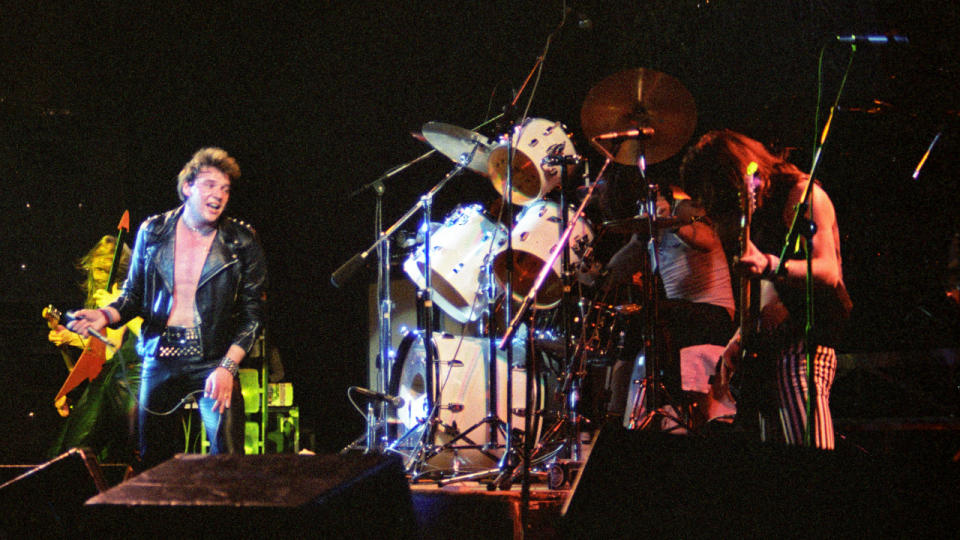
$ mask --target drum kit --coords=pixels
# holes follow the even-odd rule
[[[378,240],[335,271],[332,281],[338,286],[375,254],[379,264],[380,349],[378,391],[361,392],[383,398],[367,407],[367,432],[346,448],[402,455],[407,470],[414,478],[428,476],[442,483],[490,479],[490,488],[510,486],[519,464],[541,470],[555,484],[557,464],[580,460],[580,438],[586,419],[579,407],[588,363],[605,363],[622,348],[626,317],[647,318],[649,304],[616,305],[574,296],[580,269],[594,263],[593,246],[606,231],[628,237],[660,226],[654,212],[640,201],[636,218],[594,225],[585,214],[597,183],[582,173],[586,188],[577,207],[564,199],[583,162],[566,127],[558,121],[528,117],[501,124],[505,132],[489,138],[478,131],[493,121],[472,130],[433,121],[422,126],[423,139],[436,151],[453,161],[455,167],[392,226],[382,229],[378,198]],[[601,81],[588,92],[581,111],[583,137],[606,159],[597,181],[611,162],[637,167],[643,177],[646,165],[671,158],[690,140],[696,123],[696,107],[690,94],[673,76],[641,68],[622,71]],[[418,330],[406,332],[396,351],[391,350],[390,250],[391,236],[417,213],[422,217],[417,243],[406,254],[401,268],[418,289]],[[438,224],[431,222],[432,198],[450,179],[467,170],[482,175],[503,198],[501,215],[493,216],[479,203],[461,203]],[[461,335],[439,332],[433,307],[463,326]],[[385,178],[399,172],[424,156],[386,174]],[[646,345],[652,339],[641,329]]]

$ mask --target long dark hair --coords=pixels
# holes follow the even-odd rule
[[[795,165],[772,153],[760,142],[740,133],[725,129],[711,131],[702,136],[694,146],[689,149],[683,159],[680,170],[683,187],[694,199],[699,199],[710,214],[719,215],[739,210],[738,194],[749,163],[757,162],[757,175],[764,180],[760,195],[761,199],[770,195],[770,187],[780,184],[793,184],[806,176]]]

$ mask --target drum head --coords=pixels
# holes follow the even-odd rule
[[[517,127],[512,137],[513,157],[509,170],[512,174],[510,179],[512,187],[511,203],[524,206],[542,198],[561,184],[562,165],[549,165],[544,159],[550,156],[572,156],[577,153],[562,123],[539,118],[527,118],[522,125]],[[509,145],[505,142],[496,146],[491,150],[488,162],[488,172],[494,187],[500,194],[506,196]],[[575,166],[567,165],[567,175],[574,173]]]
[[[426,463],[433,471],[465,472],[494,468],[502,453],[502,428],[495,442],[490,440],[487,394],[491,379],[489,367],[489,341],[485,338],[462,337],[445,334],[434,334],[439,384],[435,432],[431,435],[426,429],[430,422],[430,402],[427,398],[427,364],[423,337],[413,331],[403,338],[391,376],[390,393],[404,399],[404,405],[396,409],[391,425],[395,427],[390,451],[404,457],[408,467],[421,455],[421,448],[438,448],[436,454],[429,457]],[[498,400],[496,418],[506,420],[507,380],[510,371],[513,394],[512,421],[514,427],[523,426],[526,370],[518,368],[508,370],[505,355],[498,355],[496,375]],[[533,382],[535,410],[542,410],[543,389],[542,377]],[[540,421],[536,418],[534,438],[538,437]]]

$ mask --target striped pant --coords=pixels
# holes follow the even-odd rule
[[[807,419],[806,406],[809,395],[807,391],[806,360],[803,343],[801,342],[783,351],[777,372],[777,381],[779,396],[779,413],[787,444],[803,445]],[[814,363],[815,403],[813,409],[814,417],[813,446],[823,449],[833,449],[835,445],[833,424],[829,404],[831,386],[834,380],[837,364],[836,351],[831,347],[817,346]]]

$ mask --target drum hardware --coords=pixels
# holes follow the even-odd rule
[[[651,230],[657,231],[677,227],[692,222],[691,220],[685,220],[672,216],[658,216],[655,220],[651,221],[648,214],[645,211],[633,217],[624,219],[609,221],[603,223],[604,231],[613,233],[630,235],[635,234],[639,234],[643,236],[650,236]]]
[[[663,73],[643,68],[620,71],[604,79],[588,92],[581,110],[581,125],[585,135],[596,148],[609,159],[625,165],[636,165],[641,178],[646,180],[646,164],[666,160],[678,152],[692,136],[696,123],[696,105],[691,95],[677,79]],[[643,279],[642,286],[645,309],[639,310],[642,317],[642,347],[635,364],[644,368],[643,377],[635,381],[634,406],[626,409],[624,422],[630,428],[645,428],[650,426],[665,402],[672,402],[660,378],[659,360],[662,355],[662,345],[655,336],[658,320],[657,292],[654,279]],[[647,183],[646,208],[641,208],[637,217],[609,224],[612,231],[648,236],[653,244],[654,265],[659,266],[656,230],[669,225],[669,220],[662,224],[656,214],[657,185]],[[652,276],[650,256],[641,256],[643,276]]]
[[[492,488],[500,484],[500,479],[512,468],[517,461],[512,418],[513,402],[513,349],[512,345],[506,349],[507,364],[505,397],[506,411],[506,420],[500,419],[498,415],[499,400],[497,367],[498,351],[495,339],[494,322],[495,304],[493,294],[488,294],[487,313],[487,335],[489,362],[487,416],[467,429],[467,433],[483,425],[488,426],[488,439],[490,444],[498,444],[498,434],[502,432],[504,439],[504,451],[495,467],[468,474],[456,474],[448,479],[442,479],[437,483],[442,486],[450,483],[483,479],[491,477],[496,479],[488,486]],[[513,223],[514,167],[505,167],[504,182],[505,189],[502,193],[505,198],[506,221],[510,226],[507,232],[505,251],[508,259],[503,268],[506,278],[503,285],[505,290],[503,309],[508,321],[510,316],[512,292],[512,279],[514,271],[512,231]],[[505,136],[497,150],[506,153],[507,162],[514,163],[514,149],[513,137]],[[487,276],[494,276],[492,259],[489,259]],[[524,439],[530,436],[529,430],[524,429]],[[507,106],[507,110],[512,110],[515,102]],[[492,287],[492,279],[487,283]]]
[[[669,420],[675,426],[669,429],[690,429],[689,423],[679,412],[685,409],[673,399],[662,380],[662,360],[665,354],[664,345],[656,334],[659,323],[659,304],[657,290],[657,278],[653,271],[660,266],[658,241],[659,234],[649,234],[653,262],[648,255],[639,257],[643,279],[641,283],[643,306],[627,305],[620,311],[638,313],[641,317],[641,349],[634,361],[630,392],[623,420],[625,428],[642,430],[664,428],[656,420]],[[665,227],[657,223],[663,219],[656,215],[655,206],[659,190],[657,185],[648,183],[646,200],[642,202],[638,216],[646,216],[647,225],[636,225],[638,231],[657,231]],[[637,163],[644,163],[641,155]],[[641,219],[631,219],[636,223]]]
[[[569,291],[570,273],[563,270],[570,267],[569,255],[572,234],[580,223],[584,210],[590,201],[596,183],[592,183],[572,218],[567,220],[567,212],[560,212],[559,239],[541,264],[536,278],[530,286],[522,302],[498,346],[501,350],[509,343],[524,317],[529,316],[529,327],[534,328],[534,309],[537,304],[537,297],[551,273],[556,272],[556,262],[560,260],[562,284],[561,289],[566,296]],[[577,410],[579,399],[576,383],[570,387],[564,402],[565,412],[535,445],[529,437],[525,441],[525,449],[522,460],[524,484],[528,485],[531,466],[554,459],[564,450],[569,450],[574,459],[580,459],[579,431],[582,418]],[[516,475],[515,470],[505,470],[497,480],[499,487],[511,485]],[[569,376],[572,366],[568,340],[563,340],[563,362]],[[529,400],[530,393],[528,385],[528,401],[526,407],[525,423],[528,427],[532,419],[533,407]],[[562,312],[565,327],[563,335],[569,335],[568,316]],[[530,347],[531,352],[536,343],[534,332],[530,332]],[[558,208],[565,208],[561,188],[561,203]],[[569,302],[560,302],[562,311]],[[530,362],[531,369],[535,369],[535,362]],[[529,428],[524,431],[529,433]]]
[[[477,430],[489,423],[487,419],[506,415],[506,402],[498,398],[495,414],[487,414],[485,400],[489,380],[502,397],[506,388],[506,374],[514,372],[513,383],[518,387],[526,384],[526,368],[507,368],[505,354],[498,355],[496,362],[499,366],[495,380],[489,377],[486,338],[468,337],[434,333],[434,362],[441,373],[441,392],[443,400],[437,402],[438,413],[434,418],[436,439],[430,444],[420,444],[431,417],[426,407],[426,351],[422,332],[412,331],[405,336],[398,350],[397,362],[390,388],[391,395],[403,400],[403,405],[395,409],[398,428],[406,430],[387,450],[403,456],[408,467],[419,461],[423,463],[420,476],[453,470],[455,474],[487,469],[500,459],[498,437],[507,435],[502,422],[497,422],[498,433],[483,439],[484,432]],[[536,382],[538,401],[542,401],[544,382]],[[511,410],[513,416],[523,415],[523,410]],[[448,482],[440,478],[441,485]]]
[[[502,245],[498,225],[491,225],[492,233],[480,235],[479,241],[469,247],[468,253],[453,257],[446,279],[438,274],[438,305],[458,320],[465,322],[475,320],[475,307],[480,297],[476,290],[481,278],[481,262],[488,265]],[[453,443],[468,439],[468,434],[483,424],[489,425],[488,447],[497,446],[497,434],[502,430],[505,438],[505,457],[511,453],[511,423],[509,413],[505,423],[497,417],[496,363],[497,358],[491,333],[489,366],[488,415],[440,448],[423,449],[433,444],[440,423],[437,417],[442,401],[440,394],[439,369],[426,376],[425,394],[434,401],[429,406],[430,419],[426,421],[415,460],[408,469],[415,479],[424,472],[427,460],[443,450],[454,448]],[[430,123],[424,126],[424,138],[458,163],[458,168],[477,167],[483,164],[488,142],[482,136],[448,125]],[[429,262],[433,251],[428,236],[421,252],[409,259],[404,268],[426,294],[433,290],[431,279],[434,272]],[[471,210],[458,210],[460,217],[445,224],[452,231],[472,221],[479,221],[478,229],[483,230],[482,219],[471,220]],[[487,293],[488,323],[492,321],[492,306],[496,295],[492,285]],[[507,411],[512,410],[510,405],[512,369],[507,369]],[[426,329],[424,339],[431,344],[429,312],[422,322]],[[508,224],[513,220],[509,197],[507,202]],[[507,234],[505,249],[509,252],[511,248],[510,238]],[[512,349],[507,351],[508,365],[512,365]],[[509,187],[513,172],[508,170],[506,176]],[[488,269],[485,275],[489,283],[492,272]],[[473,217],[482,217],[478,211],[473,211]],[[470,148],[469,154],[460,150]],[[504,305],[509,311],[509,301]],[[418,261],[421,253],[423,262]]]
[[[377,238],[371,246],[352,257],[332,274],[331,281],[334,286],[341,287],[365,265],[375,250],[380,264],[378,270],[378,303],[379,351],[377,363],[380,370],[379,391],[385,392],[391,379],[391,357],[389,349],[391,341],[390,314],[392,307],[389,288],[390,256],[389,244],[391,236],[414,215],[423,210],[424,254],[424,287],[422,294],[424,325],[428,343],[431,342],[432,325],[431,274],[430,267],[431,208],[433,197],[453,178],[465,170],[475,154],[482,146],[482,141],[477,140],[470,153],[462,157],[461,162],[391,226],[383,231],[382,212],[382,201],[385,190],[384,181],[431,154],[431,151],[392,169],[376,180],[367,184],[354,192],[353,196],[372,188],[377,195],[375,218]],[[368,406],[365,453],[384,450],[389,440],[387,421],[388,415],[388,403],[381,403],[379,415],[371,414]],[[434,385],[433,377],[427,377],[428,396],[433,396],[432,390]],[[496,117],[480,125],[494,121]]]
[[[452,125],[438,122],[427,122],[423,127],[421,132],[428,143],[441,153],[456,163],[461,163],[465,156],[469,156],[466,162],[466,167],[471,170],[484,176],[488,176],[488,164],[492,146],[487,138],[479,133]]]

